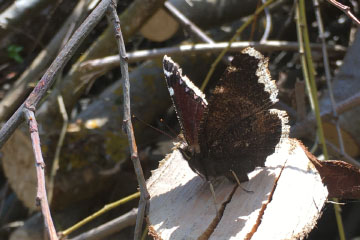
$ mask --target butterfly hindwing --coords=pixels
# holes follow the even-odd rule
[[[267,68],[267,60],[258,52],[251,48],[247,48],[239,55],[234,58],[231,64],[226,70],[213,91],[209,100],[209,106],[206,111],[206,115],[201,124],[199,133],[200,151],[203,156],[203,162],[207,169],[207,174],[213,177],[224,175],[231,179],[233,177],[231,171],[233,171],[241,181],[247,180],[247,173],[255,169],[256,166],[264,166],[266,158],[274,152],[276,146],[282,138],[288,135],[283,130],[287,121],[285,112],[277,110],[269,110],[277,100],[277,89],[275,83],[271,79],[270,75]]]

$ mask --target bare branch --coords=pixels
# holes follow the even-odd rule
[[[192,22],[178,10],[177,10],[175,6],[174,6],[168,1],[167,0],[164,4],[164,5],[171,14],[185,27],[185,29],[191,33],[199,39],[204,42],[209,43],[215,43],[211,38],[206,35],[203,31]]]
[[[125,47],[123,38],[121,30],[120,21],[116,12],[116,8],[114,2],[109,6],[107,15],[109,22],[113,24],[115,34],[119,50],[120,65],[122,76],[121,80],[123,85],[124,107],[124,115],[123,126],[127,135],[130,149],[131,159],[132,160],[139,185],[141,194],[139,204],[138,212],[136,222],[135,230],[134,239],[140,239],[141,235],[142,227],[146,209],[148,209],[148,201],[150,196],[147,190],[145,180],[139,159],[136,142],[134,134],[131,120],[130,97],[130,86],[128,70],[128,65]]]
[[[54,225],[51,216],[50,210],[46,193],[45,180],[45,174],[44,172],[45,164],[43,160],[40,144],[40,139],[38,131],[38,127],[36,119],[33,111],[26,108],[24,108],[24,114],[26,119],[29,126],[29,130],[31,138],[33,150],[35,157],[35,163],[37,175],[37,194],[36,198],[37,204],[41,206],[42,216],[43,214],[44,220],[45,228],[48,232],[49,236],[51,240],[56,240],[58,239]]]
[[[87,240],[104,239],[110,235],[123,229],[129,226],[131,226],[135,224],[136,220],[136,216],[138,212],[137,209],[132,209],[131,211],[108,222],[95,228],[81,234],[69,240]]]
[[[309,115],[304,121],[298,123],[291,127],[290,136],[291,137],[299,138],[307,134],[309,130],[313,129],[313,128],[315,124],[315,118],[313,115]],[[351,109],[360,105],[360,93],[358,93],[336,104],[336,110],[338,114],[339,115],[347,111],[351,110]],[[330,119],[332,115],[332,111],[330,110],[321,113],[322,120],[326,119]]]
[[[156,49],[135,51],[127,54],[128,60],[130,63],[139,61],[152,59],[162,57],[166,54],[170,56],[207,52],[205,53],[214,52],[219,52],[228,46],[228,42],[221,42],[212,44],[205,43],[163,48]],[[262,52],[281,51],[298,51],[299,46],[297,42],[278,41],[254,42],[249,42],[245,41],[243,42],[233,42],[230,47],[230,51],[240,51],[246,47],[251,46]],[[91,60],[81,63],[81,72],[98,71],[110,68],[117,67],[119,63],[119,55],[115,55],[97,59]],[[347,48],[339,45],[328,46],[328,50],[332,52],[344,54]],[[313,51],[321,51],[322,45],[313,43],[311,47]]]
[[[337,132],[338,140],[340,148],[340,150],[343,156],[347,155],[345,152],[345,150],[343,138],[341,131],[340,124],[338,116],[336,109],[336,103],[333,91],[332,76],[331,77],[330,67],[326,46],[325,36],[323,24],[321,14],[320,12],[318,0],[313,0],[313,2],[315,9],[315,13],[318,24],[319,33],[322,45],[323,60],[325,72],[326,81],[327,83],[329,96],[331,104],[333,117],[335,120],[335,124]]]
[[[340,3],[335,0],[328,0],[329,4],[330,3],[342,11],[349,17],[359,26],[360,26],[360,21],[355,17],[351,11],[349,6],[344,5]]]

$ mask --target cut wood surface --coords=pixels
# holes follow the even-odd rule
[[[267,158],[265,167],[256,169],[249,174],[249,181],[241,184],[241,188],[224,178],[217,179],[214,185],[216,196],[217,207],[220,211],[220,220],[216,216],[215,204],[207,182],[191,170],[177,148],[161,162],[159,168],[153,172],[152,176],[147,182],[151,198],[148,219],[150,234],[156,239],[300,239],[306,236],[315,225],[323,207],[328,195],[327,188],[323,185],[319,173],[309,160],[300,144],[295,140],[290,139],[282,142],[274,153]],[[246,192],[242,188],[253,192]]]

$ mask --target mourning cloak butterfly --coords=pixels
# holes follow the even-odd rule
[[[205,100],[205,96],[187,77],[182,75],[182,69],[166,55],[163,60],[164,73],[169,92],[176,110],[186,144],[184,148],[180,149],[192,170],[208,179],[220,176],[224,176],[231,180],[235,180],[231,170],[235,173],[240,181],[248,180],[247,174],[259,166],[263,166],[267,157],[273,153],[282,139],[288,136],[289,128],[286,124],[287,120],[286,112],[270,108],[277,102],[278,90],[268,71],[268,59],[252,48],[246,48],[232,60],[231,64],[225,71],[223,75],[210,95],[209,101]]]

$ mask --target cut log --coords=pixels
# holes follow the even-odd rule
[[[152,176],[147,183],[151,197],[148,219],[149,227],[149,233],[156,239],[291,239],[304,238],[316,224],[328,195],[327,188],[323,185],[319,173],[309,160],[299,141],[290,139],[282,142],[274,153],[268,157],[263,168],[259,167],[249,174],[249,181],[241,184],[241,188],[224,178],[217,179],[214,185],[217,205],[220,218],[217,218],[214,201],[207,182],[191,170],[177,148],[161,162],[159,168],[153,172]],[[252,191],[250,194],[245,189]]]

